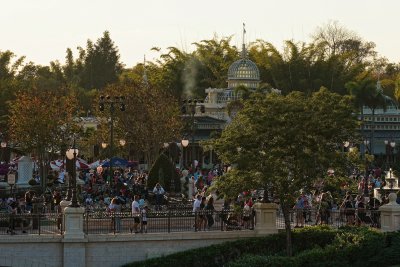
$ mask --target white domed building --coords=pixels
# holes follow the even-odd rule
[[[229,114],[227,107],[230,102],[240,98],[240,93],[235,92],[235,88],[243,86],[253,91],[260,86],[260,75],[259,70],[256,64],[248,58],[245,43],[242,46],[241,58],[233,63],[228,70],[227,88],[210,88],[204,89],[207,95],[203,103],[196,104],[204,107],[204,113],[201,113],[198,108],[192,118],[194,122],[194,136],[192,133],[192,139],[189,143],[188,149],[183,150],[183,165],[190,165],[193,160],[199,160],[199,163],[205,168],[211,168],[216,158],[212,151],[204,154],[199,145],[199,141],[205,140],[209,139],[213,132],[221,132],[232,119],[235,113]],[[191,116],[187,114],[187,119]]]

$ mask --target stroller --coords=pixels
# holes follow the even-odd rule
[[[230,212],[224,213],[226,212],[222,212],[221,216],[225,227],[226,231],[235,230],[241,230],[241,227],[240,216],[241,215]]]

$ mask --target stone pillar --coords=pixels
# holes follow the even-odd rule
[[[81,207],[66,207],[64,210],[65,226],[64,239],[83,239],[84,237],[83,224],[83,216],[85,209]]]
[[[379,210],[381,214],[380,213],[381,223],[381,230],[385,232],[390,231],[396,231],[400,230],[400,205],[396,203],[397,194],[393,193],[389,193],[389,203],[380,207]]]
[[[276,226],[276,217],[277,205],[273,203],[256,203],[254,204],[254,208],[256,215],[256,221],[255,230],[258,235],[270,234],[279,232]]]
[[[86,267],[86,243],[87,241],[83,229],[83,216],[85,209],[81,207],[67,207],[63,210],[65,221],[65,228],[63,241],[64,245],[63,256],[63,267]]]

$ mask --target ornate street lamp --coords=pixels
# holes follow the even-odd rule
[[[112,185],[112,162],[113,152],[114,128],[114,111],[116,110],[115,106],[117,105],[118,106],[120,111],[125,111],[125,97],[123,96],[118,96],[112,97],[108,95],[106,96],[101,95],[99,101],[99,108],[100,112],[105,110],[105,106],[107,105],[109,106],[110,114],[110,156],[109,154],[110,162],[110,171],[111,175],[110,180],[110,185]]]
[[[184,138],[181,142],[181,143],[183,147],[187,147],[189,144],[189,140],[185,139]]]
[[[368,146],[370,143],[370,141],[366,139],[363,141],[365,148],[364,154],[365,162],[365,167],[364,184],[364,196],[367,197],[369,196],[368,185],[369,178],[368,169],[369,171],[368,165],[368,161],[366,155],[368,152],[369,151]]]
[[[72,185],[72,195],[71,202],[69,205],[69,207],[78,207],[80,206],[77,200],[77,191],[76,172],[76,159],[79,151],[78,150],[76,147],[75,135],[73,138],[73,144],[72,148],[68,149],[66,152],[66,156],[69,160],[73,160],[72,179],[71,178],[72,182],[69,183]]]
[[[122,147],[126,145],[126,140],[124,139],[120,139],[119,142]]]
[[[201,102],[196,99],[186,99],[185,101],[184,99],[181,108],[181,113],[184,115],[189,115],[190,117],[190,124],[192,140],[191,141],[192,161],[193,167],[193,171],[194,173],[196,168],[195,165],[195,137],[196,125],[195,116],[197,107],[199,107],[201,113],[205,113],[205,106],[201,104]],[[187,141],[187,145],[186,146],[182,143],[183,147],[186,147],[189,143],[189,141]]]

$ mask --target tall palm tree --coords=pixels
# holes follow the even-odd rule
[[[364,118],[363,107],[366,106],[372,110],[371,119],[371,134],[370,151],[372,155],[374,152],[374,135],[375,113],[376,109],[381,108],[386,110],[388,99],[384,94],[379,81],[375,83],[375,81],[366,74],[362,79],[358,81],[354,81],[346,83],[346,87],[354,97],[355,103],[358,108],[360,108],[361,119],[362,123],[361,130],[362,135],[364,136]]]

